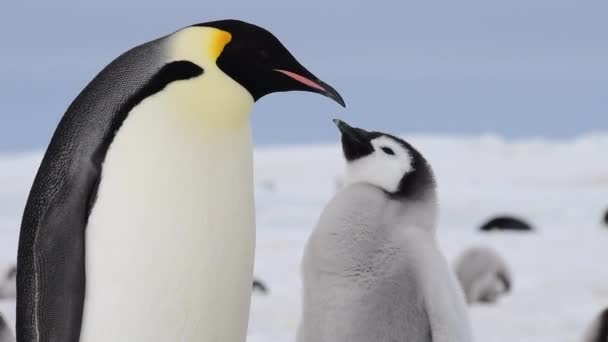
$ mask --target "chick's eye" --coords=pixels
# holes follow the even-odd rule
[[[391,148],[387,147],[381,147],[382,151],[386,153],[386,154],[393,155],[395,154],[393,150]]]

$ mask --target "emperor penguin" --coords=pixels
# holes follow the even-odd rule
[[[591,325],[586,332],[582,342],[608,342],[608,308],[603,309],[593,321]]]
[[[303,308],[298,334],[298,342],[332,342],[336,341],[363,342],[415,341],[420,342],[467,342],[472,340],[467,309],[462,292],[436,241],[435,232],[438,208],[434,177],[431,168],[421,153],[408,143],[392,135],[355,128],[340,120],[334,120],[341,133],[342,148],[347,164],[346,185],[331,200],[320,215],[317,225],[306,244],[302,264],[303,292]]]
[[[511,271],[502,257],[495,251],[489,247],[479,246],[474,246],[466,250],[457,258],[454,266],[455,272],[466,297],[467,303],[471,304],[479,302],[486,303],[494,303],[501,296],[507,293],[511,290],[513,281]]]
[[[19,241],[16,331],[18,341],[94,342],[99,341],[201,341],[242,342],[246,336],[253,268],[255,235],[250,114],[254,102],[271,93],[298,90],[322,94],[344,105],[340,94],[301,65],[275,36],[263,28],[238,20],[222,20],[194,25],[136,47],[120,56],[100,72],[67,109],[51,140],[30,192],[24,213]]]

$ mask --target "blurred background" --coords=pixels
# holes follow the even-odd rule
[[[477,341],[579,341],[599,311],[608,306],[608,269],[603,265],[608,256],[608,114],[606,102],[608,87],[608,1],[538,0],[431,2],[277,1],[208,1],[178,0],[167,2],[109,0],[94,2],[58,1],[4,2],[0,9],[0,312],[12,326],[14,322],[14,282],[11,278],[23,206],[42,155],[60,117],[82,88],[111,60],[132,47],[194,23],[227,18],[241,19],[263,26],[275,34],[309,70],[340,91],[347,103],[346,111],[329,100],[311,94],[293,93],[264,97],[254,108],[255,170],[258,237],[255,273],[269,292],[254,292],[248,341],[292,341],[299,321],[300,299],[299,265],[304,244],[325,204],[344,183],[343,166],[337,131],[329,119],[339,117],[356,126],[400,134],[427,156],[437,175],[441,207],[438,240],[451,265],[469,246],[488,246],[504,260],[513,279],[513,288],[494,303],[472,303],[470,312]],[[501,215],[521,219],[532,231],[479,232],[484,222]]]
[[[304,143],[335,140],[335,131],[326,123],[330,117],[343,116],[361,125],[380,128],[389,127],[396,131],[453,134],[473,134],[493,132],[509,137],[534,137],[567,138],[608,126],[604,100],[608,86],[607,1],[538,0],[431,2],[364,2],[311,0],[292,3],[281,1],[206,1],[184,0],[167,2],[107,0],[87,3],[74,1],[28,2],[11,1],[3,4],[0,16],[0,84],[2,123],[0,127],[0,151],[21,151],[44,147],[61,115],[80,90],[113,58],[136,45],[194,23],[224,18],[238,18],[260,24],[276,34],[301,61],[321,78],[338,88],[347,101],[347,111],[340,111],[330,102],[307,99],[310,95],[295,94],[265,98],[257,105],[253,118],[256,143],[263,144]]]

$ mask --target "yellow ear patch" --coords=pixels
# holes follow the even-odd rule
[[[184,60],[190,61],[200,66],[206,70],[214,66],[217,59],[220,55],[225,47],[232,39],[232,35],[225,31],[209,27],[188,27],[177,32],[171,36],[169,48],[169,61]]]
[[[215,30],[214,35],[210,41],[210,45],[209,49],[211,56],[210,56],[213,60],[217,60],[217,59],[223,50],[226,45],[230,42],[232,38],[231,34],[225,31],[221,30]]]

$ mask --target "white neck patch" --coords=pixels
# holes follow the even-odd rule
[[[413,171],[412,161],[412,157],[409,151],[401,144],[388,136],[381,136],[371,141],[374,151],[370,154],[355,160],[347,163],[347,183],[349,184],[362,182],[371,184],[381,188],[389,193],[393,193],[397,191],[402,178],[407,174]],[[384,151],[383,148],[391,149],[394,154],[392,155]]]

